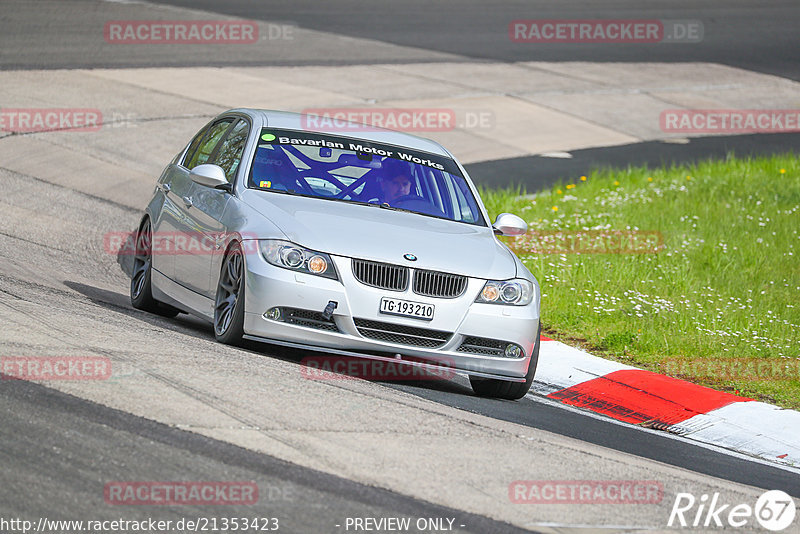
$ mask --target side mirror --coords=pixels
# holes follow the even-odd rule
[[[493,227],[496,234],[507,236],[513,236],[524,235],[527,231],[528,227],[526,222],[518,216],[508,213],[500,213],[497,217]]]
[[[211,164],[202,164],[193,168],[190,173],[190,178],[194,182],[207,187],[229,190],[230,186],[223,169],[217,165]]]

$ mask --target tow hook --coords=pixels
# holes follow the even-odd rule
[[[336,301],[329,301],[322,313],[322,317],[326,320],[330,320],[332,316],[335,309],[337,308],[338,304]]]

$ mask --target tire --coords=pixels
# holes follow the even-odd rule
[[[132,307],[168,318],[174,317],[180,313],[178,309],[155,300],[152,295],[151,275],[152,271],[152,232],[149,218],[143,222],[136,235],[133,269],[129,291]]]
[[[214,328],[215,338],[222,343],[232,345],[241,345],[243,341],[244,330],[245,284],[244,261],[241,246],[236,242],[228,251],[223,261],[217,288],[214,311]]]
[[[482,397],[496,398],[510,400],[517,400],[525,396],[532,385],[539,357],[541,324],[539,321],[533,353],[530,360],[528,370],[525,376],[525,382],[514,382],[497,379],[487,379],[470,376],[470,383],[475,394]]]

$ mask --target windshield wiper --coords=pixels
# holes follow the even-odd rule
[[[401,208],[389,205],[388,203],[382,203],[377,205],[381,208],[394,211],[406,212],[411,213],[415,213],[419,214],[420,213],[412,210]]]
[[[333,198],[332,200],[343,202],[351,203],[359,205],[372,206],[378,206],[378,204],[373,202],[362,201],[354,200],[341,199]]]
[[[387,203],[370,202],[354,200],[350,200],[338,199],[341,201],[362,205],[370,206],[388,210],[405,212],[412,213],[419,213],[415,211],[397,207],[391,206]]]
[[[285,194],[294,196],[298,196],[311,197],[310,195],[306,195],[299,193],[293,189],[273,189],[271,188],[267,189],[255,188],[256,190],[265,192]]]

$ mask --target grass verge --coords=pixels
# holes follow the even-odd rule
[[[529,196],[520,190],[481,190],[481,195],[492,218],[502,212],[517,213],[529,223],[528,236],[506,240],[541,283],[543,325],[553,333],[551,337],[586,348],[597,355],[789,408],[800,408],[800,163],[793,154],[766,158],[741,159],[730,156],[724,161],[708,161],[687,168],[604,170]]]

